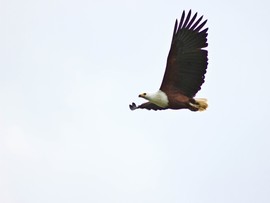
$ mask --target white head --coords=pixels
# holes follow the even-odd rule
[[[140,93],[138,97],[140,97],[150,101],[150,100],[153,96],[153,93],[142,93],[141,95]]]
[[[152,103],[156,104],[156,105],[164,108],[167,107],[169,102],[168,99],[167,95],[162,91],[160,90],[156,91],[158,92],[152,93],[143,93],[138,96],[147,100]]]

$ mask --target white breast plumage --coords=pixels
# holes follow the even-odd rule
[[[167,96],[163,91],[159,90],[157,92],[152,94],[148,94],[148,100],[152,103],[156,104],[156,105],[164,108],[168,107],[169,101]]]

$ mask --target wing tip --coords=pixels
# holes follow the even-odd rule
[[[137,107],[135,103],[133,101],[133,103],[129,105],[130,110],[133,111],[137,109]]]

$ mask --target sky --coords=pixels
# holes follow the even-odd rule
[[[0,0],[0,7],[0,202],[7,203],[78,203],[154,203],[270,203],[270,133],[269,126],[270,82],[269,77],[270,17],[268,1],[216,1],[132,0],[99,1],[85,0],[50,0],[46,1],[34,0]],[[159,88],[163,75],[175,20],[181,16],[182,11],[190,9],[208,20],[209,64],[205,82],[200,92],[195,96],[208,99],[209,107],[206,112],[193,112],[186,110],[175,111],[171,110],[157,112],[144,110],[130,111],[128,105],[132,102],[139,104],[144,102],[137,94],[144,92],[154,92]]]

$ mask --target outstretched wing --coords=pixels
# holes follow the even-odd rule
[[[131,110],[135,110],[139,108],[143,109],[152,110],[156,110],[154,111],[159,110],[164,110],[168,108],[163,108],[156,105],[150,102],[147,102],[142,104],[138,106],[137,107],[135,103],[133,103],[130,105],[129,106]]]
[[[179,24],[177,20],[176,20],[174,29],[173,34],[171,46],[167,60],[166,70],[164,75],[160,90],[165,91],[177,91],[189,97],[194,97],[201,88],[201,86],[204,82],[204,76],[206,72],[208,61],[207,55],[208,53],[207,51],[202,49],[208,46],[207,41],[207,32],[208,28],[201,30],[208,20],[200,23],[203,17],[203,15],[196,21],[197,13],[191,18],[191,9],[185,18],[185,11],[183,11]]]

